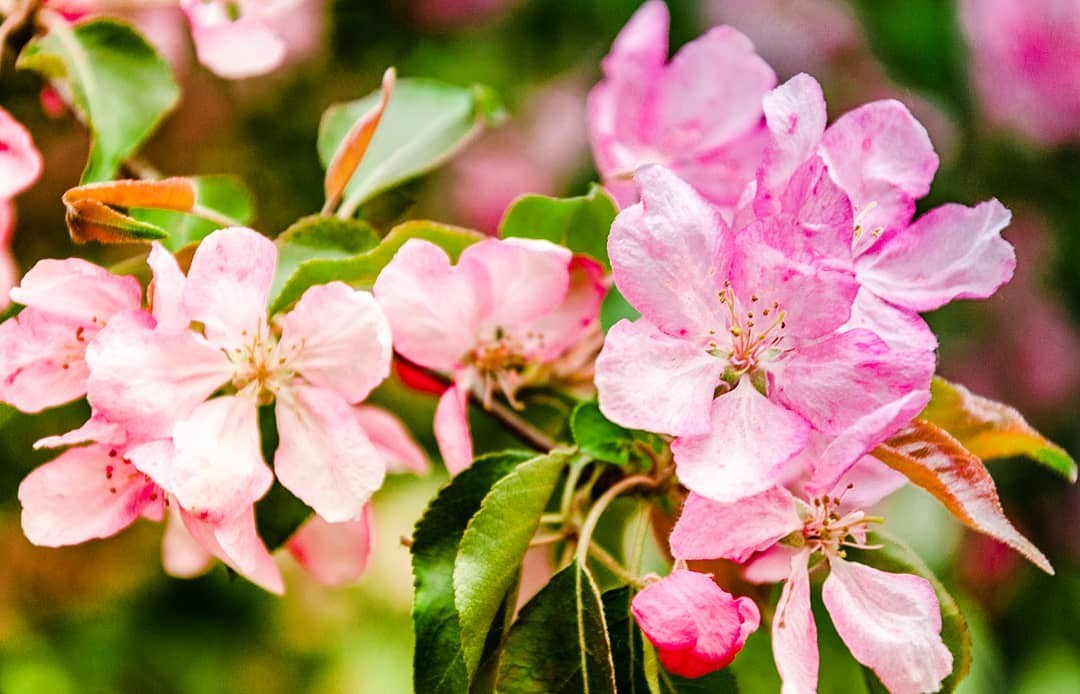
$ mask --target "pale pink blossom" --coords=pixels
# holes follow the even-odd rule
[[[727,227],[716,211],[673,173],[659,166],[646,166],[636,172],[642,202],[622,211],[614,222],[608,242],[615,282],[625,298],[643,315],[637,322],[621,321],[610,329],[595,368],[600,407],[608,418],[625,426],[676,436],[672,446],[680,480],[693,491],[728,502],[762,492],[774,484],[788,462],[806,446],[811,429],[836,435],[872,413],[890,411],[889,417],[914,415],[925,403],[930,378],[935,360],[932,351],[892,352],[883,340],[864,327],[839,331],[849,318],[858,287],[851,269],[851,212],[844,196],[815,194],[829,181],[820,175],[797,209],[812,210],[802,222],[786,212],[759,219],[738,230]]]
[[[180,0],[181,7],[187,16],[199,61],[219,76],[229,79],[241,79],[269,73],[283,63],[286,57],[287,45],[280,35],[279,23],[284,24],[289,14],[295,11],[301,0],[240,0],[234,3],[223,0]]]
[[[455,265],[442,249],[426,241],[413,239],[406,242],[376,280],[374,292],[391,322],[396,350],[407,359],[423,367],[454,376],[454,384],[440,398],[435,417],[435,433],[447,467],[455,474],[472,462],[472,445],[466,416],[468,396],[474,384],[485,403],[499,390],[515,405],[515,393],[544,365],[553,363],[595,325],[604,287],[585,270],[586,282],[572,282],[574,263],[569,250],[545,241],[519,239],[485,240],[466,248]]]
[[[10,200],[34,184],[41,174],[43,163],[41,155],[34,144],[30,134],[8,111],[0,107],[0,201]]]
[[[709,575],[687,570],[674,570],[670,575],[648,585],[635,595],[631,605],[631,612],[645,635],[656,648],[659,659],[667,670],[683,677],[696,678],[726,667],[741,650],[750,634],[758,628],[760,621],[759,609],[749,597],[735,598],[717,585]]]
[[[686,45],[668,62],[668,12],[663,2],[652,0],[644,4],[621,31],[602,65],[605,78],[593,88],[588,100],[589,133],[595,161],[607,187],[623,205],[634,202],[634,189],[629,176],[642,165],[656,162],[673,170],[713,203],[726,208],[733,208],[753,178],[766,139],[760,99],[777,83],[773,70],[756,54],[750,40],[731,27],[717,27]]]

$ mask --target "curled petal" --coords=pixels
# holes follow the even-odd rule
[[[382,408],[369,405],[354,406],[354,412],[368,438],[383,457],[386,462],[389,472],[401,473],[408,472],[419,475],[427,474],[430,468],[430,464],[425,453],[399,418]]]
[[[816,627],[810,605],[810,587],[808,571],[809,551],[802,550],[791,557],[789,575],[784,585],[772,623],[773,655],[783,683],[782,694],[799,694],[816,691],[818,678],[819,658]]]
[[[153,281],[149,291],[153,317],[159,330],[173,332],[187,329],[190,321],[183,311],[182,300],[185,278],[174,256],[159,243],[153,242],[147,261],[153,272]]]
[[[789,534],[804,527],[797,512],[792,495],[782,487],[775,487],[767,491],[734,503],[721,503],[691,492],[688,496],[669,540],[672,553],[676,558],[690,560],[727,559],[742,564],[752,555],[767,549]]]
[[[288,543],[288,550],[300,565],[322,584],[334,587],[347,585],[358,581],[364,573],[369,563],[373,542],[371,505],[365,505],[364,513],[359,519],[342,523],[330,523],[315,515],[304,523]]]
[[[210,567],[214,557],[191,534],[184,523],[179,507],[175,501],[169,505],[169,511],[162,543],[162,563],[165,570],[169,575],[181,578],[191,578],[205,573]]]
[[[543,344],[537,359],[543,362],[550,362],[578,343],[587,332],[595,328],[599,318],[600,307],[607,290],[602,267],[591,259],[579,256],[573,259],[569,267],[570,282],[564,301],[556,308],[528,325],[528,331],[543,335]]]
[[[436,409],[434,421],[434,431],[441,455],[447,468],[451,475],[456,475],[471,464],[473,457],[473,452],[470,429],[467,417],[468,391],[468,384],[459,380],[453,387],[447,389],[440,398]]]
[[[771,192],[782,190],[796,169],[812,155],[820,140],[826,124],[826,105],[820,84],[812,77],[804,73],[800,73],[762,97],[762,106],[772,141],[765,151],[758,177],[760,198],[755,204],[760,204]]]

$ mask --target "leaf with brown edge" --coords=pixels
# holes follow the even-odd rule
[[[1007,544],[1050,575],[1054,571],[1047,558],[1009,522],[1003,511],[993,480],[982,461],[948,433],[933,423],[922,420],[915,420],[903,430],[875,449],[873,455],[936,497],[953,515],[970,528]]]
[[[323,209],[323,214],[329,214],[338,203],[346,187],[362,161],[383,114],[387,108],[396,80],[396,72],[392,66],[385,71],[382,81],[380,98],[373,108],[356,121],[346,135],[327,167],[324,184],[326,202]]]
[[[156,225],[135,219],[126,212],[130,208],[161,209],[189,213],[196,205],[196,188],[191,180],[184,178],[170,178],[157,181],[125,180],[89,184],[70,189],[61,197],[66,209],[66,220],[71,237],[77,243],[95,242],[108,243],[119,243],[167,238],[168,233]]]
[[[975,455],[984,460],[1025,455],[1073,482],[1077,481],[1077,464],[1066,451],[1046,438],[1030,425],[1018,411],[1008,405],[974,394],[963,386],[935,376],[931,387],[932,399],[920,417],[947,431]]]

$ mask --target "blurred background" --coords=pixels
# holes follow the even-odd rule
[[[1014,212],[1014,223],[1004,234],[1017,248],[1020,266],[1012,283],[986,302],[960,302],[928,317],[941,339],[940,372],[976,392],[1016,405],[1036,426],[1080,457],[1080,191],[1080,2],[1053,0],[701,0],[670,0],[673,50],[714,24],[730,23],[751,37],[782,79],[806,71],[822,81],[832,117],[870,99],[900,98],[927,127],[943,163],[922,210],[949,200],[970,204],[994,195]],[[521,193],[580,194],[595,177],[586,140],[584,110],[586,91],[599,79],[599,61],[639,0],[305,0],[277,28],[289,48],[285,64],[268,75],[240,81],[222,80],[196,62],[187,23],[178,9],[156,0],[125,13],[171,62],[183,89],[183,102],[143,152],[165,174],[236,173],[252,188],[257,206],[256,228],[271,235],[322,206],[322,172],[314,149],[319,117],[327,105],[371,93],[387,65],[396,65],[400,74],[494,87],[508,108],[509,119],[439,171],[385,197],[386,216],[428,217],[493,232],[509,201]],[[164,576],[159,561],[161,525],[142,522],[112,539],[61,550],[34,548],[21,535],[16,491],[22,476],[47,457],[31,450],[31,441],[78,426],[86,416],[85,405],[73,405],[36,418],[8,414],[0,430],[0,692],[7,694],[91,692],[403,692],[411,690],[410,574],[407,549],[400,542],[445,476],[393,478],[375,498],[376,548],[370,570],[355,588],[323,589],[284,556],[288,595],[280,600],[218,568],[189,582]],[[974,666],[962,692],[1080,692],[1080,489],[1025,461],[1002,461],[991,465],[1009,517],[1050,556],[1059,574],[1046,577],[1008,549],[964,530],[919,490],[907,490],[888,502],[889,527],[913,545],[958,597],[974,633]],[[70,247],[59,196],[76,183],[86,158],[87,135],[36,75],[14,71],[11,51],[3,55],[0,102],[30,129],[46,160],[42,181],[18,199],[14,252],[23,271],[39,258],[78,254],[104,261],[96,249]],[[392,382],[378,396],[392,407],[407,400],[414,431],[430,451],[433,398],[410,394]],[[845,673],[823,671],[821,691],[860,691]],[[828,627],[822,629],[823,649],[838,647]]]

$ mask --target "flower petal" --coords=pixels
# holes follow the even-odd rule
[[[810,588],[808,571],[809,551],[803,550],[791,557],[789,576],[783,588],[772,623],[772,635],[774,659],[783,682],[782,694],[799,694],[816,691],[818,678],[819,658],[816,627],[810,605]]]
[[[0,200],[11,199],[32,185],[40,176],[43,166],[42,156],[35,146],[29,132],[7,111],[0,106]]]
[[[474,456],[470,429],[467,417],[468,384],[456,382],[454,386],[446,390],[439,399],[434,418],[434,431],[440,452],[448,471],[452,477],[471,465]]]
[[[88,370],[85,359],[86,341],[94,334],[80,325],[33,308],[27,308],[14,317],[0,324],[0,400],[23,412],[33,413],[78,399],[86,393]]]
[[[182,509],[181,514],[185,526],[193,538],[207,551],[244,577],[268,591],[279,595],[284,593],[284,585],[279,569],[256,531],[254,508],[250,507],[235,517],[215,523],[208,522]]]
[[[792,557],[801,550],[797,548],[781,544],[775,544],[764,551],[754,555],[743,565],[743,578],[750,583],[764,585],[786,581],[790,574]]]
[[[820,84],[813,77],[802,72],[763,96],[762,106],[772,141],[765,151],[758,177],[760,198],[755,205],[768,199],[772,194],[783,190],[794,172],[813,154],[824,132],[826,121],[826,105]]]
[[[830,562],[830,573],[823,586],[822,597],[839,635],[857,661],[873,670],[891,693],[938,691],[942,682],[952,671],[953,656],[942,641],[940,608],[934,589],[926,579],[912,575],[888,573],[870,567],[833,558]]]
[[[206,572],[210,567],[214,557],[193,537],[184,524],[178,504],[174,502],[169,505],[169,511],[162,543],[162,564],[167,574],[181,578],[192,578]]]
[[[569,285],[569,265],[573,255],[568,249],[543,240],[512,238],[485,240],[470,246],[463,251],[459,260],[460,266],[477,266],[488,276],[491,293],[491,309],[484,317],[484,324],[489,327],[500,326],[507,327],[527,324],[556,309],[565,299]]]
[[[241,79],[261,75],[272,71],[282,63],[286,54],[286,44],[257,17],[243,16],[233,19],[228,16],[225,2],[206,2],[202,0],[182,0],[181,5],[191,25],[192,35],[199,61],[219,76],[228,79]]]
[[[721,503],[692,492],[688,495],[679,518],[674,527],[669,540],[672,553],[676,558],[688,560],[728,559],[737,563],[743,563],[753,554],[767,549],[792,532],[803,528],[803,523],[797,512],[792,494],[781,487],[774,487],[767,491],[734,503]]]
[[[602,267],[591,259],[579,256],[574,258],[569,267],[569,287],[563,302],[556,308],[528,325],[528,331],[542,335],[543,343],[537,358],[544,363],[552,361],[580,341],[587,332],[594,329],[599,319],[599,310],[607,290]]]
[[[343,523],[329,523],[316,514],[303,524],[287,545],[289,551],[299,564],[322,584],[334,587],[355,583],[362,577],[369,563],[373,543],[371,506],[367,504],[361,518]]]
[[[135,277],[114,275],[102,267],[77,258],[70,258],[62,260],[46,259],[38,262],[24,276],[19,285],[10,291],[12,301],[88,327],[101,327],[113,314],[139,309],[141,301],[141,289]]]
[[[886,343],[891,350],[901,351],[910,350],[914,351],[931,352],[937,349],[938,340],[923,318],[913,311],[899,308],[879,298],[865,287],[860,287],[852,308],[851,317],[841,330],[856,328],[864,328],[874,333]]]
[[[354,406],[354,413],[368,438],[385,460],[389,472],[401,473],[408,472],[418,475],[424,475],[429,472],[430,464],[426,454],[400,419],[383,408],[369,405]]]
[[[190,322],[182,307],[182,300],[185,278],[174,256],[158,242],[153,242],[147,262],[153,272],[153,281],[149,290],[152,312],[159,330],[173,332],[187,329]]]

